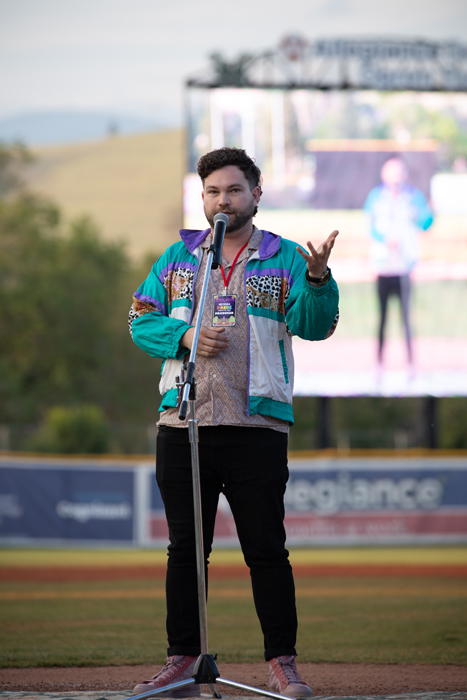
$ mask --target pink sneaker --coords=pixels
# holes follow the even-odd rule
[[[167,661],[164,667],[150,680],[145,681],[135,687],[133,691],[134,695],[138,695],[152,690],[156,690],[175,683],[192,678],[194,667],[198,657],[182,655],[167,656]],[[200,696],[200,684],[193,684],[188,686],[165,693],[160,693],[157,697],[187,698]]]
[[[270,675],[269,686],[270,690],[277,693],[288,697],[299,698],[309,697],[313,696],[313,692],[309,686],[301,679],[296,666],[294,655],[288,656],[283,655],[270,660]]]

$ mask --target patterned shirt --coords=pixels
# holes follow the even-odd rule
[[[288,432],[289,426],[287,422],[273,417],[259,414],[247,415],[249,326],[245,298],[245,270],[249,257],[259,249],[263,236],[262,232],[255,227],[247,246],[241,253],[234,268],[228,284],[228,295],[236,295],[236,326],[226,327],[225,332],[229,339],[229,346],[214,357],[196,356],[195,376],[197,383],[196,416],[199,426],[232,425],[269,428],[282,432]],[[211,326],[213,313],[213,295],[223,295],[225,287],[221,269],[219,268],[211,271],[202,322],[202,326]],[[198,309],[207,263],[208,249],[211,244],[212,234],[209,234],[201,245],[203,253],[196,279],[194,293],[195,309]],[[162,413],[159,424],[177,427],[187,427],[187,420],[181,421],[178,416],[179,408],[170,408]],[[222,265],[227,279],[233,263],[223,259]],[[196,324],[197,310],[191,323]]]

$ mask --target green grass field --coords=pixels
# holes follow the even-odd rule
[[[299,627],[298,650],[302,661],[325,662],[467,664],[467,583],[465,578],[443,575],[443,567],[467,564],[467,549],[459,547],[440,548],[291,550],[292,563],[298,564],[402,564],[437,565],[440,573],[429,578],[418,576],[298,576],[296,580]],[[128,566],[128,575],[113,581],[73,581],[44,583],[2,580],[0,587],[1,612],[0,665],[6,667],[50,666],[90,666],[163,662],[166,652],[164,580],[132,577],[132,567],[165,562],[165,553],[160,551],[73,551],[1,550],[0,555],[0,575],[13,567],[68,566]],[[217,578],[213,576],[209,586],[209,649],[224,662],[260,661],[262,657],[262,637],[254,609],[248,577]],[[212,568],[242,562],[241,552],[234,550],[213,552]]]

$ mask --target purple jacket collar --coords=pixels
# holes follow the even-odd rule
[[[271,257],[280,249],[281,239],[277,234],[262,230],[263,238],[258,252],[260,260],[267,259]],[[179,233],[182,240],[189,252],[193,254],[196,249],[204,240],[210,232],[210,228],[201,231],[199,230],[182,229]]]

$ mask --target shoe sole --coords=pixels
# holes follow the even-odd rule
[[[300,694],[300,690],[303,688],[299,685],[293,685],[292,683],[290,689],[288,688],[283,691],[279,689],[273,688],[270,686],[269,688],[271,691],[281,695],[285,698],[289,697],[292,698],[309,698],[313,697],[313,691],[307,685],[307,692],[304,694]]]

